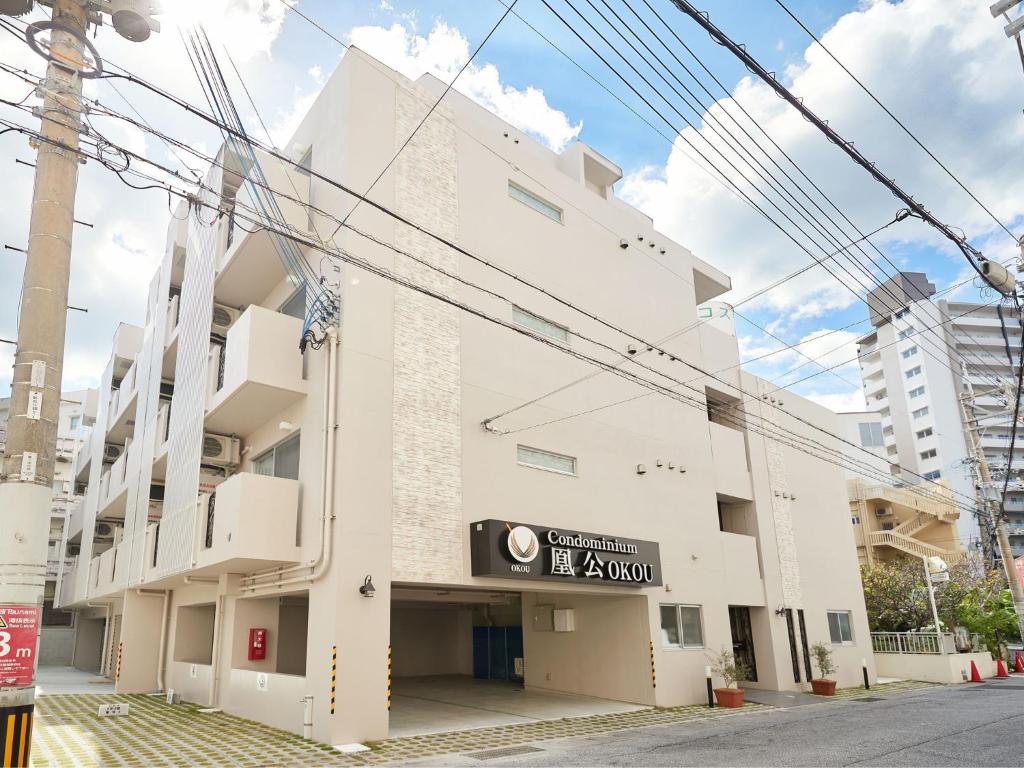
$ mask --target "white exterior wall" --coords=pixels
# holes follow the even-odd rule
[[[414,588],[517,591],[526,607],[553,603],[576,610],[578,632],[561,637],[525,629],[526,685],[666,706],[702,701],[707,650],[731,646],[729,605],[750,607],[759,688],[800,690],[809,673],[801,659],[796,683],[782,608],[805,612],[808,644],[828,638],[826,610],[850,610],[856,642],[837,649],[840,685],[856,685],[870,644],[849,526],[843,471],[767,437],[709,420],[704,394],[745,403],[751,417],[820,441],[824,437],[788,413],[836,432],[835,415],[738,371],[738,348],[729,323],[719,322],[673,337],[665,346],[676,361],[639,348],[627,368],[655,379],[638,361],[690,383],[685,403],[650,394],[610,373],[597,376],[494,423],[501,435],[480,426],[490,417],[594,371],[593,367],[552,347],[348,266],[323,265],[326,276],[340,285],[342,305],[337,393],[325,392],[326,349],[307,349],[302,390],[267,386],[263,402],[289,405],[248,411],[238,472],[251,472],[255,458],[298,431],[301,459],[298,482],[298,556],[290,528],[254,538],[253,558],[274,565],[275,541],[285,561],[309,565],[281,587],[247,592],[240,577],[257,567],[235,571],[203,547],[205,489],[198,462],[207,409],[209,335],[213,300],[277,310],[292,291],[257,234],[239,237],[225,255],[222,230],[199,224],[192,213],[186,239],[174,222],[145,335],[138,333],[143,369],[134,442],[144,463],[154,455],[155,406],[167,324],[161,310],[170,285],[182,286],[166,484],[155,568],[150,559],[155,537],[139,529],[146,470],[139,470],[123,536],[146,547],[143,568],[126,576],[128,585],[171,591],[163,680],[186,698],[294,730],[301,724],[300,694],[314,696],[314,738],[335,743],[386,737],[392,582],[405,593]],[[658,340],[694,323],[698,306],[728,289],[729,279],[653,229],[650,219],[596,188],[584,173],[585,162],[615,168],[582,144],[556,155],[453,92],[375,188],[370,198],[622,328]],[[288,147],[296,159],[311,145],[313,170],[363,190],[389,160],[444,87],[428,76],[413,84],[355,49],[349,51]],[[490,517],[660,542],[664,586],[647,589],[473,577],[469,541],[469,523]],[[364,203],[349,221],[381,239],[505,297],[481,293],[345,230],[336,239],[348,251],[507,322],[514,304],[593,338],[605,348],[572,337],[569,348],[623,363],[629,339],[385,216]],[[159,600],[149,595],[122,600],[125,584],[104,575],[112,557],[90,564],[100,462],[94,456],[76,587],[66,603],[116,599],[126,644],[134,631],[133,610],[151,617]],[[277,599],[308,600],[305,675],[283,674],[276,649],[284,607]],[[661,603],[701,605],[705,648],[678,651],[662,644],[659,609]],[[144,690],[158,661],[151,641],[146,649],[124,649],[119,690]],[[517,464],[517,443],[578,458],[575,477]],[[340,191],[314,177],[310,199],[341,217],[352,205]],[[509,180],[564,209],[559,223],[508,195]],[[189,636],[181,619],[197,604],[217,615],[215,642],[204,627]],[[334,552],[321,579],[304,582],[318,560],[324,506]],[[253,626],[271,632],[267,660],[248,660],[246,632]],[[269,335],[250,348],[269,362],[299,353]],[[323,499],[325,437],[336,439],[333,498]],[[336,712],[329,712],[332,650],[338,648]],[[257,499],[231,519],[265,520]],[[720,528],[718,501],[733,505],[728,532]],[[209,664],[177,659],[185,648],[210,658]],[[708,370],[732,369],[704,382],[689,364]],[[357,589],[369,574],[377,591],[372,601]],[[336,398],[335,424],[324,424],[327,397]],[[398,668],[424,669],[424,660],[403,659]],[[260,671],[269,675],[267,691],[255,690]],[[591,680],[594,666],[618,671]],[[314,221],[324,238],[334,222]]]

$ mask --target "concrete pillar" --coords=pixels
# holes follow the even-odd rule
[[[116,693],[147,693],[159,690],[158,684],[159,658],[163,625],[163,611],[164,601],[162,593],[129,589],[124,592],[124,605],[121,623],[121,649],[120,670],[115,688]]]

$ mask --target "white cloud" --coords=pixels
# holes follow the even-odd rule
[[[866,404],[862,391],[858,389],[844,392],[830,393],[819,393],[815,392],[805,393],[802,396],[828,409],[838,413],[845,412],[859,412],[867,410]]]
[[[414,29],[397,22],[386,28],[379,26],[359,26],[350,31],[351,43],[409,78],[414,79],[425,73],[433,74],[444,82],[451,82],[469,58],[470,48],[468,39],[457,29],[438,20],[426,37],[416,34]],[[565,114],[549,105],[543,91],[531,85],[520,89],[502,82],[498,69],[492,64],[479,65],[474,62],[459,76],[454,88],[493,112],[514,126],[536,137],[554,151],[560,151],[577,136],[582,128],[581,121],[573,124]]]
[[[885,103],[1003,220],[1017,219],[1024,210],[1024,176],[1016,159],[1024,132],[1019,113],[1020,66],[1015,49],[983,5],[970,0],[878,0],[842,17],[821,39]],[[621,195],[653,216],[657,226],[733,276],[735,299],[813,261],[734,194],[710,179],[686,156],[694,154],[678,138],[663,167],[637,169],[624,180]],[[814,44],[785,74],[792,91],[872,160],[942,218],[962,227],[973,240],[1000,237],[992,221]],[[762,83],[746,76],[733,90],[740,103],[865,232],[891,219],[902,205]],[[798,318],[818,317],[858,301],[852,293],[818,267],[759,298],[756,304]],[[922,224],[908,220],[885,231],[879,240],[883,247],[938,246],[952,264],[963,260]],[[710,128],[707,114],[699,132],[689,128],[684,133],[709,157],[715,155],[701,136],[736,159]],[[722,114],[728,108],[752,135],[759,135],[733,104],[716,104],[711,111],[742,138],[742,133]],[[718,158],[718,162],[748,194],[752,188]],[[864,280],[839,272],[844,282],[855,289]],[[785,167],[785,158],[769,147],[772,157]],[[796,227],[772,213],[790,232]],[[754,197],[767,211],[772,209],[762,198]],[[1013,247],[1004,233],[1002,247]],[[800,215],[787,209],[796,222]]]

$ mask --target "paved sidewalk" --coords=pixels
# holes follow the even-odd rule
[[[772,711],[771,707],[751,703],[738,710],[692,706],[673,708],[649,708],[636,711],[522,723],[470,730],[391,739],[371,745],[372,751],[355,755],[342,755],[329,747],[274,728],[222,713],[202,714],[194,704],[168,705],[160,697],[141,695],[54,694],[38,697],[32,765],[37,766],[194,766],[349,766],[398,763],[404,761],[513,747],[568,737],[611,734],[627,729],[726,718],[751,713]],[[845,698],[934,687],[926,683],[904,682],[874,687],[871,691],[856,689],[838,692]],[[99,705],[116,701],[130,703],[129,716],[100,718],[97,714]]]

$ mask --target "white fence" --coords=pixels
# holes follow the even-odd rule
[[[878,653],[907,654],[940,654],[940,634],[933,632],[871,632],[873,652]],[[941,633],[941,639],[947,653],[956,652],[953,633]]]

